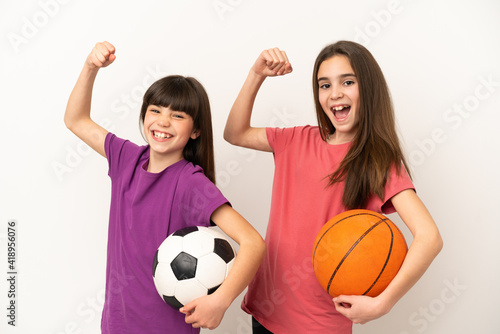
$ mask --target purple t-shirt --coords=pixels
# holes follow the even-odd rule
[[[152,276],[152,268],[154,255],[158,247],[168,235],[181,228],[188,226],[210,226],[210,215],[221,205],[228,202],[218,189],[204,174],[202,168],[182,159],[159,173],[150,173],[146,171],[149,155],[149,146],[139,146],[109,133],[106,137],[105,147],[112,187],[108,239],[106,281],[106,295],[102,318],[101,329],[103,334],[172,333],[199,333],[199,329],[194,329],[184,321],[185,316],[167,305],[157,293]]]

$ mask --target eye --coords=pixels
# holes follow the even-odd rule
[[[351,80],[346,80],[344,83],[344,85],[349,86],[354,85],[355,83],[355,81]]]
[[[185,118],[184,114],[182,113],[175,113],[171,116],[174,118],[182,119]]]
[[[321,84],[318,86],[322,89],[327,89],[331,87],[332,86],[328,83],[323,83],[325,84]]]
[[[152,113],[160,113],[160,111],[156,109],[152,108],[148,110]]]

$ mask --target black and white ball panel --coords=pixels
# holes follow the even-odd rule
[[[222,233],[211,227],[189,227],[175,232],[167,238],[160,246],[155,256],[153,266],[153,277],[155,285],[159,294],[168,304],[177,309],[197,298],[214,292],[222,284],[233,264],[236,254],[232,246]]]

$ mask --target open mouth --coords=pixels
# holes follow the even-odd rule
[[[349,115],[351,108],[351,106],[349,105],[339,105],[335,106],[332,106],[330,109],[336,119],[340,121],[347,119]]]
[[[168,133],[156,131],[153,131],[152,133],[154,138],[161,139],[168,139],[173,137],[174,136]]]

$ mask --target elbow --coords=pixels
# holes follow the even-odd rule
[[[439,232],[439,231],[436,230],[433,234],[426,237],[428,246],[427,246],[434,257],[436,257],[441,251],[443,247],[443,240]]]
[[[226,127],[224,131],[223,136],[224,140],[232,145],[236,146],[245,147],[249,147],[248,144],[248,137],[247,132],[243,130],[241,131],[233,129]]]
[[[69,118],[65,116],[64,119],[64,123],[66,127],[67,128],[71,130],[72,126],[72,123]]]
[[[264,257],[267,251],[267,247],[263,239],[261,237],[259,244],[259,253],[261,261]]]
[[[231,132],[229,128],[226,125],[226,128],[224,130],[223,137],[225,141],[233,145],[235,145],[235,140],[234,136]]]
[[[64,117],[64,123],[67,129],[71,130],[72,132],[74,128],[74,123],[71,118],[66,115]]]
[[[228,129],[224,129],[223,136],[224,140],[230,143],[230,136],[227,130]]]
[[[79,132],[81,132],[81,129],[88,125],[88,120],[90,120],[90,118],[82,117],[76,117],[71,115],[65,114],[64,121],[65,126],[72,132],[78,135]]]
[[[430,258],[434,259],[441,251],[443,247],[443,240],[438,230],[436,229],[431,232],[429,231],[424,234],[416,234],[412,243],[412,244],[419,245],[420,249],[424,251]]]
[[[76,126],[78,120],[73,114],[70,109],[67,108],[65,113],[64,116],[64,123],[67,128],[72,131],[74,131],[74,129]]]
[[[259,267],[264,258],[267,251],[267,248],[265,243],[261,238],[261,241],[256,245],[255,245],[253,254],[254,254],[256,260],[259,265]]]
[[[435,251],[436,255],[440,253],[443,248],[444,244],[443,240],[439,232],[438,232],[435,238],[434,244],[435,248]]]
[[[266,253],[267,249],[265,242],[258,232],[257,234],[252,242],[253,246],[253,248],[252,255],[253,253],[257,260],[258,258],[259,263],[262,261]]]

